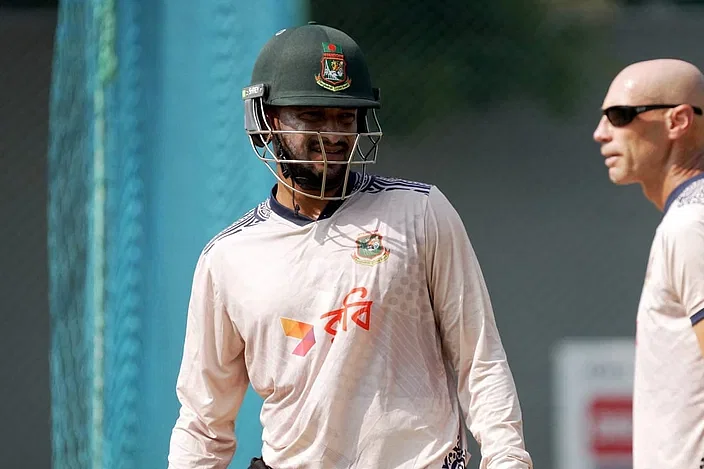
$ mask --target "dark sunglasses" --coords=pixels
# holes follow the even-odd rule
[[[652,105],[630,106],[612,106],[601,111],[605,115],[612,125],[616,127],[622,127],[631,123],[639,114],[652,110],[673,108],[679,106],[679,104],[656,104]],[[692,106],[694,113],[698,115],[702,115],[702,109],[696,106]]]

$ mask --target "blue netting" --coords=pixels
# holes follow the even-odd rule
[[[55,45],[50,108],[49,181],[49,247],[51,336],[52,435],[53,469],[114,468],[135,468],[137,371],[139,349],[138,324],[142,188],[137,161],[138,129],[133,116],[137,115],[133,73],[136,47],[126,48],[122,70],[126,78],[118,90],[116,78],[118,70],[116,39],[118,27],[115,0],[65,0],[60,4]],[[133,30],[129,16],[122,26],[130,34]]]
[[[145,152],[144,142],[178,138],[177,134],[153,135],[154,127],[144,125],[161,111],[145,107],[145,97],[159,94],[159,105],[183,99],[154,89],[154,56],[145,61],[142,54],[160,40],[153,30],[160,15],[160,10],[153,5],[132,1],[98,0],[62,0],[58,19],[51,94],[49,168],[49,247],[52,344],[51,352],[53,469],[136,469],[162,463],[166,457],[168,431],[176,416],[173,375],[179,355],[160,356],[152,345],[166,332],[154,324],[163,321],[163,311],[150,311],[143,288],[153,282],[154,245],[145,232],[145,201],[165,190],[183,198],[183,189],[150,186],[148,195],[143,182],[153,176],[154,149]],[[202,217],[194,220],[204,241],[265,196],[272,180],[248,147],[242,121],[240,90],[247,80],[257,51],[277,28],[290,25],[295,2],[270,0],[270,8],[253,9],[225,0],[209,0],[202,21],[203,60],[212,66],[199,73],[205,93],[198,93],[204,127],[209,129],[207,137],[193,130],[185,141],[202,141],[207,179],[195,192],[202,193]],[[243,422],[239,429],[243,460],[259,451],[258,403],[247,400],[241,414]],[[170,395],[155,387],[150,378],[168,375]],[[187,291],[188,285],[169,277],[165,283],[170,291]],[[149,226],[167,226],[173,221],[164,213]],[[144,425],[145,405],[156,408],[148,425]],[[278,25],[267,11],[281,11]],[[166,76],[177,76],[183,70],[166,70]],[[173,164],[188,167],[189,161],[177,160]],[[182,315],[186,304],[177,305]]]
[[[51,358],[53,465],[55,469],[89,467],[90,449],[92,334],[87,333],[92,323],[89,254],[89,242],[92,223],[91,199],[92,187],[92,102],[89,58],[94,50],[91,33],[92,9],[90,3],[78,1],[64,1],[60,7],[56,33],[50,108],[50,140],[48,158],[49,185],[48,230],[49,279],[51,326]]]
[[[117,11],[112,7],[109,11],[120,14],[116,19],[120,37],[118,41],[106,41],[106,58],[112,49],[120,60],[115,64],[118,80],[106,90],[107,120],[111,130],[106,145],[109,191],[107,200],[110,225],[107,247],[108,270],[107,275],[105,394],[105,430],[104,467],[111,469],[138,469],[138,422],[137,408],[139,393],[140,365],[142,357],[140,311],[144,310],[142,289],[145,279],[143,264],[144,250],[144,192],[141,155],[143,145],[141,100],[142,96],[138,17],[140,11],[139,2],[123,2]]]

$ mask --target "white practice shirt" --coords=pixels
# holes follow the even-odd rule
[[[633,440],[634,469],[699,469],[704,466],[704,358],[692,326],[704,319],[704,175],[692,179],[679,186],[668,199],[663,217],[654,236],[637,317],[636,350],[633,413]]]
[[[528,469],[533,466],[524,446],[521,410],[480,267],[460,217],[437,187],[398,179],[354,174],[355,194],[341,203],[332,203],[318,221],[305,220],[279,204],[273,195],[217,236],[204,249],[196,266],[189,307],[183,359],[176,390],[182,407],[170,440],[169,469],[226,469],[236,449],[233,427],[248,384],[262,397],[262,457],[273,469],[315,469],[346,468],[375,469],[464,467],[468,460],[464,423],[482,446],[482,469]]]

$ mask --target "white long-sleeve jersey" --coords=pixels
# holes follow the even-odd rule
[[[354,174],[358,193],[341,203],[332,203],[317,221],[302,219],[276,201],[274,194],[212,240],[201,253],[194,275],[182,363],[176,391],[182,407],[170,440],[169,469],[226,469],[236,449],[234,423],[249,383],[262,398],[262,458],[274,469],[385,468],[463,468],[468,459],[464,423],[481,445],[482,469],[531,469],[532,462],[524,447],[521,409],[481,270],[461,219],[443,194],[434,186],[409,181]]]
[[[633,405],[633,469],[698,469],[704,465],[704,358],[692,327],[704,318],[704,176],[698,176],[680,185],[669,197],[665,207],[665,213],[655,233],[637,316],[636,348]]]

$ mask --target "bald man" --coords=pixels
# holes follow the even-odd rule
[[[635,63],[622,70],[612,82],[603,103],[602,116],[593,137],[600,145],[611,182],[621,185],[639,183],[645,195],[663,214],[653,240],[637,315],[636,350],[633,414],[633,469],[704,469],[704,119],[704,76],[694,65],[678,60],[662,59]]]

